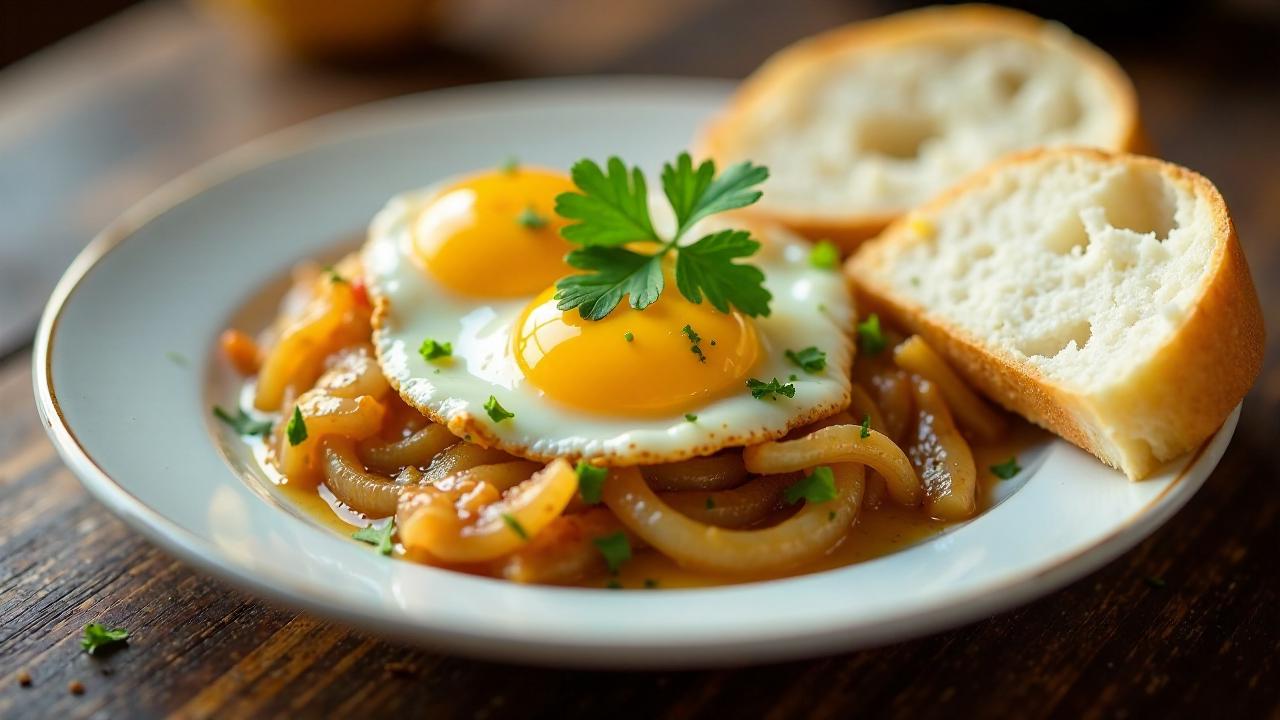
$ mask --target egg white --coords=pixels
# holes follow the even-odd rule
[[[611,466],[670,462],[780,437],[788,430],[837,412],[849,404],[854,310],[846,281],[840,271],[816,269],[808,263],[810,244],[781,229],[750,224],[753,235],[763,246],[750,260],[766,274],[765,286],[773,294],[770,317],[754,319],[761,346],[760,357],[749,376],[767,381],[775,377],[785,382],[794,373],[795,398],[754,399],[744,384],[741,392],[688,409],[698,417],[690,423],[681,412],[662,419],[599,415],[557,403],[524,379],[511,348],[515,322],[531,298],[477,298],[460,296],[435,282],[412,257],[414,222],[421,208],[438,192],[435,187],[398,195],[374,219],[362,254],[367,285],[375,304],[374,343],[382,371],[406,402],[460,436],[530,459],[585,458]],[[827,368],[819,374],[809,374],[785,359],[784,350],[815,346],[827,354]],[[453,356],[450,363],[428,363],[417,351],[424,338],[452,342]],[[515,417],[495,424],[482,407],[492,394]],[[713,217],[688,234],[691,238],[731,225]],[[667,224],[655,204],[655,226]],[[653,373],[670,373],[672,368],[653,367]],[[743,227],[745,221],[733,217],[731,226]],[[663,294],[679,292],[670,283]]]

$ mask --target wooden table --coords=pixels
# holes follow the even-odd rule
[[[30,382],[29,315],[47,290],[37,277],[0,307],[16,340],[0,361],[0,717],[334,715],[528,718],[554,714],[692,717],[845,717],[858,713],[916,717],[1276,716],[1280,711],[1280,623],[1276,555],[1280,545],[1280,367],[1274,330],[1280,318],[1280,97],[1274,77],[1280,18],[1264,4],[1243,2],[1236,17],[1190,18],[1144,38],[1102,41],[1135,77],[1150,130],[1165,156],[1206,173],[1231,203],[1272,330],[1264,373],[1247,400],[1235,441],[1203,490],[1164,529],[1104,569],[1039,602],[951,632],[884,648],[814,661],[708,672],[618,673],[553,671],[476,662],[404,647],[256,600],[179,564],[132,532],[89,498],[55,456],[34,413]],[[180,5],[145,5],[0,76],[0,178],[21,158],[61,192],[8,203],[5,232],[31,231],[21,259],[34,269],[57,261],[136,197],[192,163],[262,132],[323,111],[409,90],[525,75],[623,71],[737,76],[748,72],[771,48],[818,29],[878,10],[839,2],[623,2],[608,5],[560,0],[526,8],[501,0],[475,0],[436,48],[397,70],[326,71],[289,65],[236,40]],[[130,647],[99,661],[82,654],[77,641],[81,626],[98,619],[133,630]]]

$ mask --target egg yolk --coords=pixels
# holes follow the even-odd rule
[[[657,301],[640,312],[622,303],[601,321],[584,320],[577,310],[557,310],[554,287],[543,292],[521,313],[513,339],[515,358],[528,381],[547,396],[563,404],[600,414],[627,416],[662,416],[691,411],[708,401],[734,393],[745,392],[745,382],[761,351],[754,324],[740,313],[723,314],[706,303],[691,304],[670,285]]]
[[[569,178],[561,173],[538,169],[518,168],[475,175],[441,190],[419,213],[414,230],[414,250],[417,258],[435,280],[456,293],[474,297],[511,297],[531,295],[572,271],[562,260],[571,247],[559,234],[565,222],[554,213],[555,196],[575,189]]]

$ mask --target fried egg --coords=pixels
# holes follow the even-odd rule
[[[790,429],[835,413],[849,403],[853,307],[842,273],[811,266],[807,242],[780,229],[755,225],[734,217],[705,219],[688,237],[729,227],[749,229],[763,248],[748,260],[766,274],[765,286],[773,296],[770,316],[754,318],[686,300],[669,274],[661,297],[641,312],[623,302],[602,320],[592,321],[556,307],[554,282],[574,271],[563,260],[571,245],[559,235],[565,222],[554,214],[555,195],[575,189],[566,174],[533,167],[480,173],[397,196],[375,217],[362,255],[369,292],[374,302],[374,341],[380,367],[404,400],[461,437],[529,459],[585,458],[606,466],[669,462],[777,438]],[[811,347],[826,353],[823,370],[808,373],[785,354]],[[794,395],[753,396],[747,384],[750,379],[793,385]],[[671,229],[665,206],[654,201],[654,226]],[[429,339],[437,352],[421,352]]]

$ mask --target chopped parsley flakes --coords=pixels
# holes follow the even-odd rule
[[[610,572],[616,574],[622,565],[632,558],[630,543],[625,532],[620,531],[613,534],[597,538],[592,542],[602,555]]]
[[[686,413],[684,416],[686,421],[692,423],[697,421],[698,417],[696,414]]]
[[[870,415],[866,414],[860,426],[860,432],[859,437],[863,439],[869,437],[871,433],[870,428]]]
[[[712,496],[708,496],[705,501],[704,505],[705,509],[710,510],[714,509],[716,505]]]
[[[539,213],[532,206],[528,206],[516,217],[516,222],[521,226],[527,229],[536,230],[543,228],[548,224],[549,220],[546,216]]]
[[[700,347],[701,337],[692,329],[691,325],[687,324],[682,329],[682,333],[686,335],[689,339],[691,344],[691,352],[697,356],[700,362],[705,363],[706,359],[705,355]]]
[[[653,227],[649,209],[649,193],[644,175],[639,168],[629,168],[617,157],[608,158],[604,168],[588,158],[575,163],[570,172],[577,191],[557,195],[555,213],[572,222],[561,230],[561,236],[578,246],[566,256],[566,263],[580,271],[556,281],[558,310],[577,309],[584,319],[601,320],[627,296],[631,308],[642,310],[657,300],[665,288],[664,257],[675,254],[674,277],[679,293],[695,305],[706,300],[721,313],[734,309],[748,316],[768,316],[771,293],[763,286],[764,274],[757,267],[735,261],[755,254],[761,246],[747,231],[728,229],[708,234],[691,243],[681,244],[682,238],[701,218],[753,204],[763,195],[756,187],[768,178],[768,169],[745,162],[733,165],[717,176],[715,162],[707,160],[695,167],[689,154],[683,153],[661,170],[661,185],[675,217],[676,229],[671,238],[662,237]],[[633,243],[657,243],[657,250],[648,254],[626,247]]]
[[[624,332],[624,338],[626,342],[630,343],[634,341],[634,335],[631,331]]]
[[[579,494],[584,503],[591,505],[599,504],[601,500],[602,490],[608,472],[606,468],[596,466],[580,460],[575,468],[578,480]]]
[[[802,500],[813,503],[822,503],[835,499],[836,495],[833,472],[828,466],[820,466],[815,468],[811,474],[807,475],[786,489],[783,494],[784,501],[788,504],[795,504]]]
[[[510,419],[515,417],[514,413],[507,411],[497,400],[495,396],[490,395],[488,399],[483,406],[490,419],[497,423]]]
[[[308,435],[304,419],[302,415],[299,407],[295,405],[293,414],[290,419],[286,427],[286,434],[288,441],[291,446],[295,446],[305,441]]]
[[[512,155],[507,157],[500,167],[501,171],[506,174],[515,174],[520,168],[519,160],[516,156]]]
[[[430,338],[425,338],[419,348],[419,353],[425,361],[431,362],[441,358],[448,358],[452,356],[452,344],[449,342],[440,342]]]
[[[1023,469],[1018,465],[1016,456],[1012,456],[1007,460],[1001,463],[989,466],[990,471],[999,479],[1006,480],[1015,476]]]
[[[787,349],[784,354],[786,358],[806,372],[812,374],[821,373],[826,367],[826,353],[813,346],[798,351]]]
[[[265,436],[270,433],[273,424],[268,420],[257,420],[253,418],[242,408],[238,407],[235,416],[218,406],[214,406],[212,414],[230,427],[238,434],[244,436],[260,435]]]
[[[872,313],[863,322],[856,324],[856,330],[861,351],[869,355],[874,355],[884,350],[887,345],[887,340],[882,332],[880,320],[877,314]]]
[[[109,628],[99,623],[89,623],[84,628],[80,643],[82,650],[88,654],[98,656],[113,650],[126,643],[129,636],[129,631],[122,628]]]
[[[393,549],[392,538],[395,531],[395,523],[393,518],[381,527],[369,526],[362,528],[352,534],[352,538],[358,541],[373,545],[376,551],[383,555],[390,555]]]
[[[840,258],[840,253],[838,248],[829,240],[824,239],[818,241],[811,250],[809,256],[810,266],[820,269],[834,269],[838,266]]]
[[[767,383],[758,379],[750,378],[746,383],[753,397],[757,399],[776,399],[780,396],[794,398],[796,390],[794,385],[790,383],[783,384],[776,377]]]
[[[513,515],[506,513],[502,513],[501,518],[507,527],[522,540],[528,541],[529,537],[528,533],[518,520]]]

